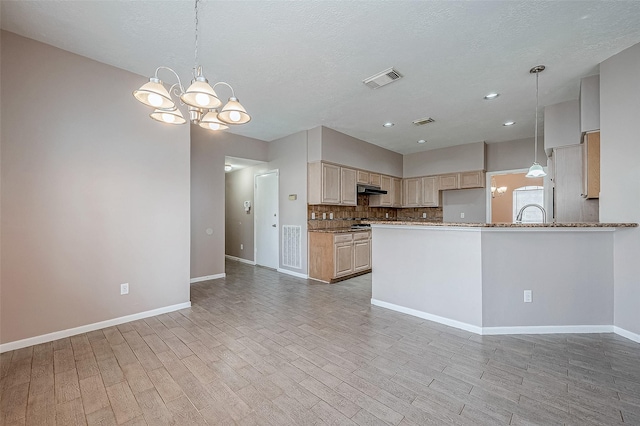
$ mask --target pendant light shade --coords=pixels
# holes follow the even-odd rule
[[[218,113],[217,110],[213,110],[204,115],[200,121],[199,125],[204,128],[210,130],[225,130],[229,128],[224,122],[220,121],[217,117]]]
[[[536,100],[535,121],[535,125],[534,158],[534,162],[525,177],[531,178],[542,177],[546,176],[546,172],[544,172],[543,167],[539,165],[537,161],[538,141],[538,120],[539,98],[539,74],[547,68],[543,65],[539,65],[532,68],[529,72],[536,75]]]
[[[529,169],[528,174],[527,172],[526,177],[531,178],[542,177],[546,176],[546,174],[543,169],[542,166],[537,163],[534,163]]]
[[[176,107],[168,92],[162,83],[162,81],[155,77],[151,77],[149,82],[140,87],[140,89],[134,91],[133,94],[136,99],[142,103],[148,106],[160,109],[173,109]]]
[[[149,115],[154,120],[169,124],[182,124],[186,123],[186,119],[183,116],[179,109],[175,108],[177,109],[171,110],[165,110],[157,109]]]
[[[251,117],[247,113],[244,107],[239,103],[238,99],[234,97],[230,97],[228,103],[226,104],[218,115],[218,119],[228,124],[244,124],[250,121]]]
[[[222,103],[214,90],[208,82],[203,76],[198,76],[192,83],[180,98],[185,104],[198,108],[205,109],[211,109],[216,108],[222,105]]]

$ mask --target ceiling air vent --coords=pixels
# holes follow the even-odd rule
[[[426,124],[433,123],[434,121],[435,120],[429,117],[425,117],[427,118],[418,119],[413,121],[413,124],[417,126],[425,125]]]
[[[383,86],[393,82],[403,77],[398,71],[392,68],[386,70],[376,74],[364,80],[362,82],[370,88],[375,89]]]

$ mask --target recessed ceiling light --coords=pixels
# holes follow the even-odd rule
[[[416,142],[419,144],[423,144],[427,141],[423,139],[419,140]]]
[[[232,170],[233,168],[233,166],[229,164],[225,164],[224,169],[227,172]]]
[[[489,93],[483,98],[486,100],[492,100],[498,97],[500,95],[497,93]]]
[[[395,126],[393,125],[395,124],[391,122],[387,122],[383,124],[383,127],[388,128]]]
[[[508,121],[504,123],[503,122],[503,126],[512,126],[516,123],[513,121]]]

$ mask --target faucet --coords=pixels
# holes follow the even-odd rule
[[[522,217],[525,209],[529,207],[535,207],[541,210],[543,217],[543,222],[541,223],[546,223],[546,211],[543,207],[538,204],[527,204],[520,209],[516,217],[516,223],[522,223]]]

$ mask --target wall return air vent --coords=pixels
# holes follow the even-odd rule
[[[392,68],[383,71],[363,80],[363,83],[370,88],[375,89],[383,86],[393,82],[403,77],[398,71]]]

